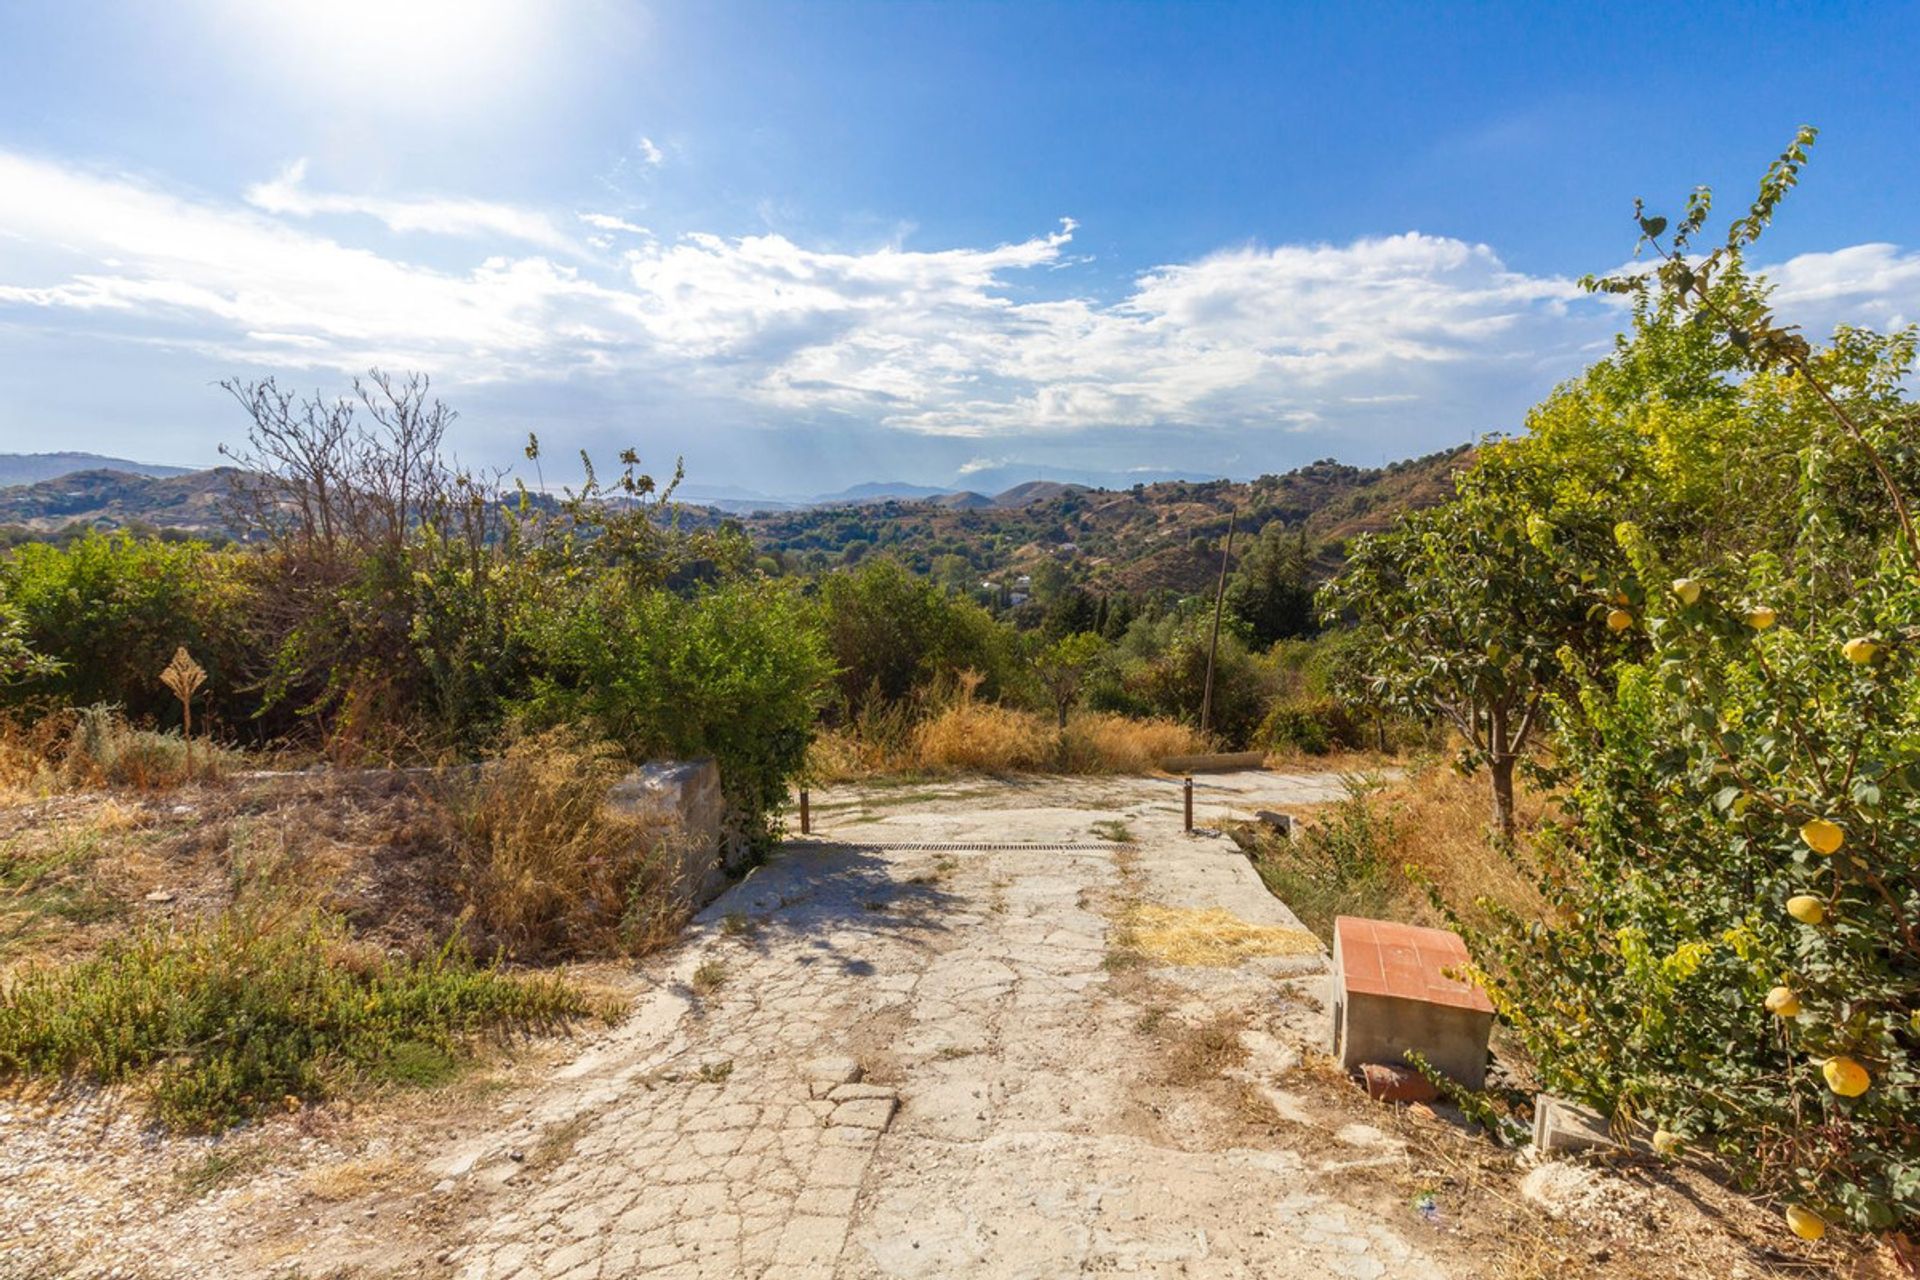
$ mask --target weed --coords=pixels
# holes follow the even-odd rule
[[[696,1078],[703,1083],[719,1084],[724,1082],[731,1076],[734,1066],[733,1060],[722,1060],[703,1063],[696,1074]]]
[[[1236,1015],[1222,1014],[1200,1024],[1178,1024],[1167,1032],[1172,1041],[1167,1068],[1168,1082],[1178,1085],[1193,1085],[1217,1078],[1226,1070],[1246,1060],[1247,1051],[1241,1040],[1244,1021]]]
[[[741,911],[733,911],[725,914],[721,922],[721,932],[724,936],[739,937],[753,933],[755,926],[751,918]]]
[[[558,1165],[568,1157],[591,1126],[589,1118],[583,1114],[577,1114],[563,1121],[550,1125],[543,1129],[536,1143],[523,1161],[530,1170],[548,1169]]]
[[[702,997],[708,996],[718,991],[725,983],[728,975],[725,964],[717,959],[708,959],[700,964],[691,975],[690,986],[695,994]]]
[[[617,748],[565,729],[518,741],[453,804],[461,836],[462,879],[474,923],[489,938],[518,957],[643,952],[664,944],[676,935],[685,913],[673,897],[668,852],[677,832],[648,828],[608,810],[607,791],[630,767]]]
[[[1116,843],[1131,843],[1134,838],[1129,824],[1122,820],[1108,819],[1091,823],[1090,830],[1097,838]]]
[[[287,1102],[324,1098],[366,1083],[425,1083],[445,1078],[481,1033],[555,1026],[589,1013],[589,1003],[554,978],[518,979],[476,965],[452,946],[421,960],[396,960],[352,941],[340,919],[314,913],[288,919],[257,909],[178,929],[147,927],[68,967],[25,968],[0,995],[0,1077],[78,1077],[104,1083],[139,1079],[148,1086],[155,1117],[171,1127],[204,1130],[225,1127]]]
[[[174,1190],[181,1199],[196,1199],[232,1181],[250,1175],[264,1164],[263,1154],[256,1149],[215,1147],[204,1154],[200,1159],[176,1168],[173,1173]]]

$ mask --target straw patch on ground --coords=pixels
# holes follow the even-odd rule
[[[1161,962],[1184,966],[1231,966],[1252,957],[1317,954],[1321,948],[1317,937],[1304,929],[1251,923],[1222,908],[1194,909],[1141,904],[1129,908],[1124,921],[1132,947]]]

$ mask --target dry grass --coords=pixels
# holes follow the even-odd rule
[[[322,1201],[335,1203],[355,1199],[403,1180],[416,1171],[412,1164],[395,1155],[381,1155],[315,1167],[304,1172],[299,1179],[302,1191]]]
[[[1482,903],[1490,903],[1537,918],[1546,907],[1523,865],[1528,839],[1547,813],[1548,798],[1517,782],[1517,853],[1505,852],[1492,837],[1489,787],[1485,776],[1465,777],[1450,767],[1432,763],[1411,767],[1404,778],[1387,784],[1362,776],[1349,777],[1350,798],[1294,810],[1302,825],[1291,840],[1249,825],[1232,832],[1252,857],[1263,880],[1319,937],[1330,940],[1333,917],[1344,914],[1444,926],[1446,922],[1427,892],[1427,882],[1470,921],[1485,917]]]
[[[454,802],[463,890],[471,922],[487,939],[521,960],[547,956],[645,952],[676,937],[685,912],[673,891],[672,854],[677,832],[652,828],[608,810],[606,792],[630,767],[617,748],[562,730],[517,742]]]
[[[76,790],[112,787],[148,791],[171,789],[188,783],[214,781],[242,766],[245,756],[202,737],[189,743],[176,732],[163,733],[134,727],[116,707],[103,706],[58,711],[28,722],[9,717],[0,720],[0,802],[16,802]]]
[[[1246,1025],[1244,1017],[1233,1013],[1223,1013],[1197,1024],[1161,1022],[1159,1032],[1169,1043],[1166,1064],[1166,1079],[1169,1084],[1190,1087],[1216,1080],[1226,1071],[1243,1063],[1248,1054],[1241,1037]]]
[[[989,772],[998,773],[1040,772],[1070,774],[1145,773],[1155,770],[1164,757],[1208,750],[1208,740],[1193,729],[1165,718],[1141,720],[1110,713],[1076,712],[1061,729],[1051,716],[977,699],[978,680],[968,675],[916,723],[904,717],[904,711],[863,717],[859,724],[818,734],[809,753],[809,777],[821,784],[891,773]]]
[[[1130,947],[1162,963],[1183,966],[1234,966],[1252,957],[1318,954],[1321,948],[1317,938],[1306,930],[1250,923],[1221,908],[1202,910],[1139,904],[1126,910],[1124,922]]]
[[[1108,713],[1075,713],[1061,736],[1059,770],[1068,773],[1147,773],[1157,769],[1161,760],[1169,756],[1200,753],[1211,749],[1208,740],[1195,729],[1168,719],[1139,720]]]

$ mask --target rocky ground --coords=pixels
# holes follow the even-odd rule
[[[447,1090],[280,1118],[217,1141],[158,1138],[109,1095],[13,1100],[0,1107],[0,1276],[238,1276],[653,1277],[1050,1277],[1088,1274],[1225,1277],[1644,1276],[1838,1274],[1871,1261],[1794,1250],[1773,1219],[1682,1166],[1554,1167],[1545,1177],[1445,1115],[1371,1104],[1325,1064],[1322,954],[1228,840],[1182,833],[1177,781],[1133,778],[871,787],[815,796],[815,829],[702,913],[682,944],[630,971],[588,975],[635,998],[629,1018],[593,1038],[523,1047],[502,1069]],[[1333,776],[1258,773],[1201,780],[1197,818],[1324,801],[1339,793]]]

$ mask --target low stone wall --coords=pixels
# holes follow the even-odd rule
[[[677,893],[696,910],[712,901],[728,884],[732,875],[743,869],[749,851],[724,799],[717,763],[709,757],[694,760],[652,762],[634,770],[610,789],[606,803],[610,811],[660,833],[659,841],[673,859]]]

